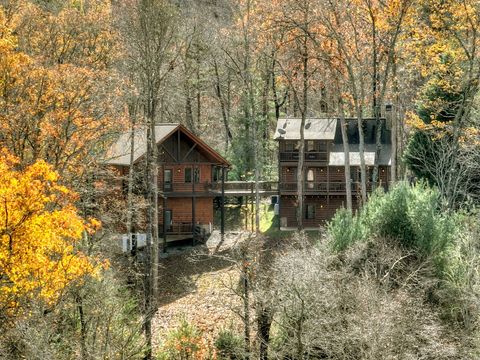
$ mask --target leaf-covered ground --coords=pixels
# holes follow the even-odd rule
[[[234,292],[238,282],[238,273],[231,259],[232,248],[246,237],[245,233],[237,232],[228,234],[221,243],[219,233],[214,233],[205,245],[169,249],[169,254],[160,260],[160,291],[158,303],[159,307],[154,319],[153,327],[154,333],[154,347],[159,348],[168,332],[176,327],[182,317],[202,330],[206,338],[212,341],[220,329],[233,327],[238,328],[240,319],[235,314],[235,309],[239,306],[240,300]]]

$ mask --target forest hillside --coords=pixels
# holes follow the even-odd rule
[[[0,359],[298,359],[480,359],[480,245],[479,241],[480,151],[478,94],[480,85],[480,1],[468,0],[0,0]]]

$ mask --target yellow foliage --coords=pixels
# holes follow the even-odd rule
[[[98,269],[88,257],[74,249],[75,242],[79,240],[85,230],[92,230],[100,224],[96,221],[90,221],[90,225],[85,224],[72,203],[76,195],[58,183],[58,177],[45,162],[39,161],[22,170],[17,170],[18,161],[5,150],[0,150],[0,309],[9,315],[20,308],[24,302],[32,298],[39,298],[48,303],[54,302],[68,284],[85,276],[95,274]]]

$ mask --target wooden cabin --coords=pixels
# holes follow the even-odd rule
[[[345,159],[340,125],[340,121],[334,118],[328,119],[313,118],[306,120],[304,132],[305,146],[305,159],[304,208],[303,221],[304,227],[317,227],[333,217],[337,209],[346,205]],[[279,170],[280,224],[282,228],[297,227],[297,171],[299,155],[299,147],[301,119],[289,118],[280,118],[278,122],[275,137],[279,145],[279,156],[278,160]],[[346,119],[350,150],[350,160],[351,182],[353,208],[358,207],[360,196],[360,169],[359,136],[357,119]],[[387,188],[389,181],[391,157],[391,132],[387,121],[382,119],[382,134],[381,138],[382,148],[379,159],[379,185]],[[365,148],[364,152],[368,179],[371,179],[376,153],[376,123],[375,119],[364,119]],[[366,190],[371,191],[372,187],[369,181]]]
[[[229,166],[228,162],[205,142],[181,124],[160,124],[155,126],[155,136],[158,152],[158,166],[159,212],[158,216],[159,237],[166,237],[168,241],[173,241],[193,238],[194,234],[198,232],[205,234],[209,233],[212,229],[214,217],[213,201],[215,196],[219,196],[218,190],[214,191],[212,184],[220,181],[221,170]],[[131,154],[131,133],[127,132],[121,135],[108,153],[107,163],[111,166],[115,167],[124,180],[128,177]],[[143,174],[146,165],[147,135],[145,129],[139,129],[135,132],[134,141],[133,162],[136,173]],[[126,193],[126,185],[122,190]],[[135,229],[140,232],[145,229]]]

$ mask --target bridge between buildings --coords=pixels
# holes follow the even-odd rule
[[[223,183],[224,189],[223,194],[227,197],[252,196],[256,195],[256,187],[254,181],[227,181]],[[278,182],[268,181],[258,181],[258,191],[260,196],[270,196],[278,194]],[[211,190],[212,193],[218,196],[222,196],[222,182],[218,182],[216,183],[212,183]]]

